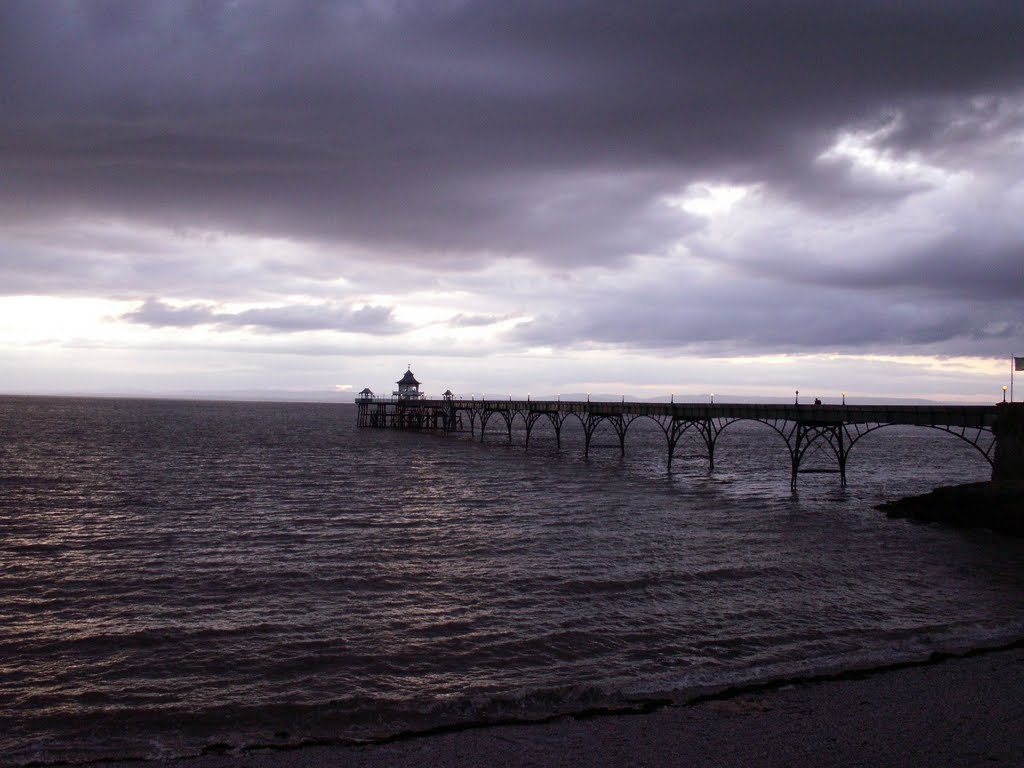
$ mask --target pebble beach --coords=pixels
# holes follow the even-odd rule
[[[646,713],[566,717],[535,724],[511,724],[419,735],[409,734],[387,743],[363,745],[323,745],[284,750],[263,749],[142,764],[185,768],[297,768],[301,766],[363,768],[429,766],[465,768],[472,766],[581,766],[592,768],[627,766],[674,766],[690,768],[719,768],[803,766],[900,766],[904,768],[954,766],[1024,766],[1024,647],[1015,647],[933,659],[922,663],[798,682],[777,682],[744,690],[719,692],[684,705],[665,706]],[[137,762],[114,763],[115,768],[141,765]]]

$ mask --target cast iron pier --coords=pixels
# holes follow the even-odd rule
[[[509,443],[513,438],[513,424],[520,422],[525,431],[525,447],[529,449],[530,436],[538,421],[545,419],[551,423],[559,449],[563,425],[570,419],[578,419],[583,427],[585,455],[589,455],[593,435],[602,424],[610,425],[617,437],[621,454],[625,455],[626,435],[631,425],[643,418],[658,424],[666,440],[669,469],[679,440],[690,431],[700,436],[711,470],[714,466],[715,447],[720,434],[731,425],[742,420],[764,423],[780,434],[788,449],[791,463],[791,486],[795,489],[800,472],[836,472],[845,487],[847,460],[851,449],[863,436],[883,427],[894,425],[914,425],[938,429],[952,434],[972,445],[994,468],[996,464],[996,427],[1002,406],[892,405],[715,404],[515,400],[442,399],[361,397],[356,400],[358,409],[357,424],[361,427],[467,432],[483,441],[488,421],[497,418],[505,426]],[[802,469],[802,463],[811,448],[822,448],[835,459],[834,469]]]

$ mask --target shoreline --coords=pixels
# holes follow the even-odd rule
[[[236,750],[211,744],[203,755],[162,760],[101,760],[106,767],[161,766],[184,768],[295,768],[302,766],[348,766],[357,767],[441,765],[457,768],[487,764],[499,766],[552,765],[613,766],[657,765],[676,766],[786,766],[802,760],[810,765],[852,766],[857,765],[930,766],[975,764],[1024,765],[1024,642],[1023,638],[999,647],[973,649],[958,653],[932,653],[927,659],[798,678],[770,680],[696,694],[685,701],[649,700],[628,708],[597,709],[533,720],[461,724],[401,733],[362,743],[303,743],[287,745],[256,745]]]

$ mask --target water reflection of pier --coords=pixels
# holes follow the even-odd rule
[[[441,399],[409,398],[379,398],[364,396],[357,399],[357,426],[414,430],[434,430],[445,433],[464,432],[484,440],[488,423],[497,418],[504,427],[510,444],[513,440],[513,426],[519,425],[525,436],[525,446],[528,450],[532,431],[542,419],[550,423],[559,449],[563,427],[569,419],[578,419],[583,430],[585,456],[589,454],[594,433],[605,424],[616,434],[621,455],[625,455],[627,431],[639,420],[648,420],[659,426],[666,442],[669,469],[678,443],[687,434],[698,435],[713,470],[716,444],[722,432],[741,420],[759,422],[770,426],[785,442],[791,459],[791,484],[794,488],[801,472],[835,472],[845,486],[847,462],[851,449],[864,436],[885,426],[912,425],[933,428],[955,435],[976,449],[997,472],[997,426],[1001,416],[1015,412],[1014,422],[1019,422],[1019,405],[966,406],[814,405],[645,403],[531,400],[468,400],[447,396]],[[804,460],[812,449],[822,449],[836,461],[830,468],[807,467]]]

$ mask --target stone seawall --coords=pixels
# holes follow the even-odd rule
[[[1000,403],[997,409],[997,419],[993,429],[997,438],[992,480],[996,485],[1024,487],[1024,403]]]

